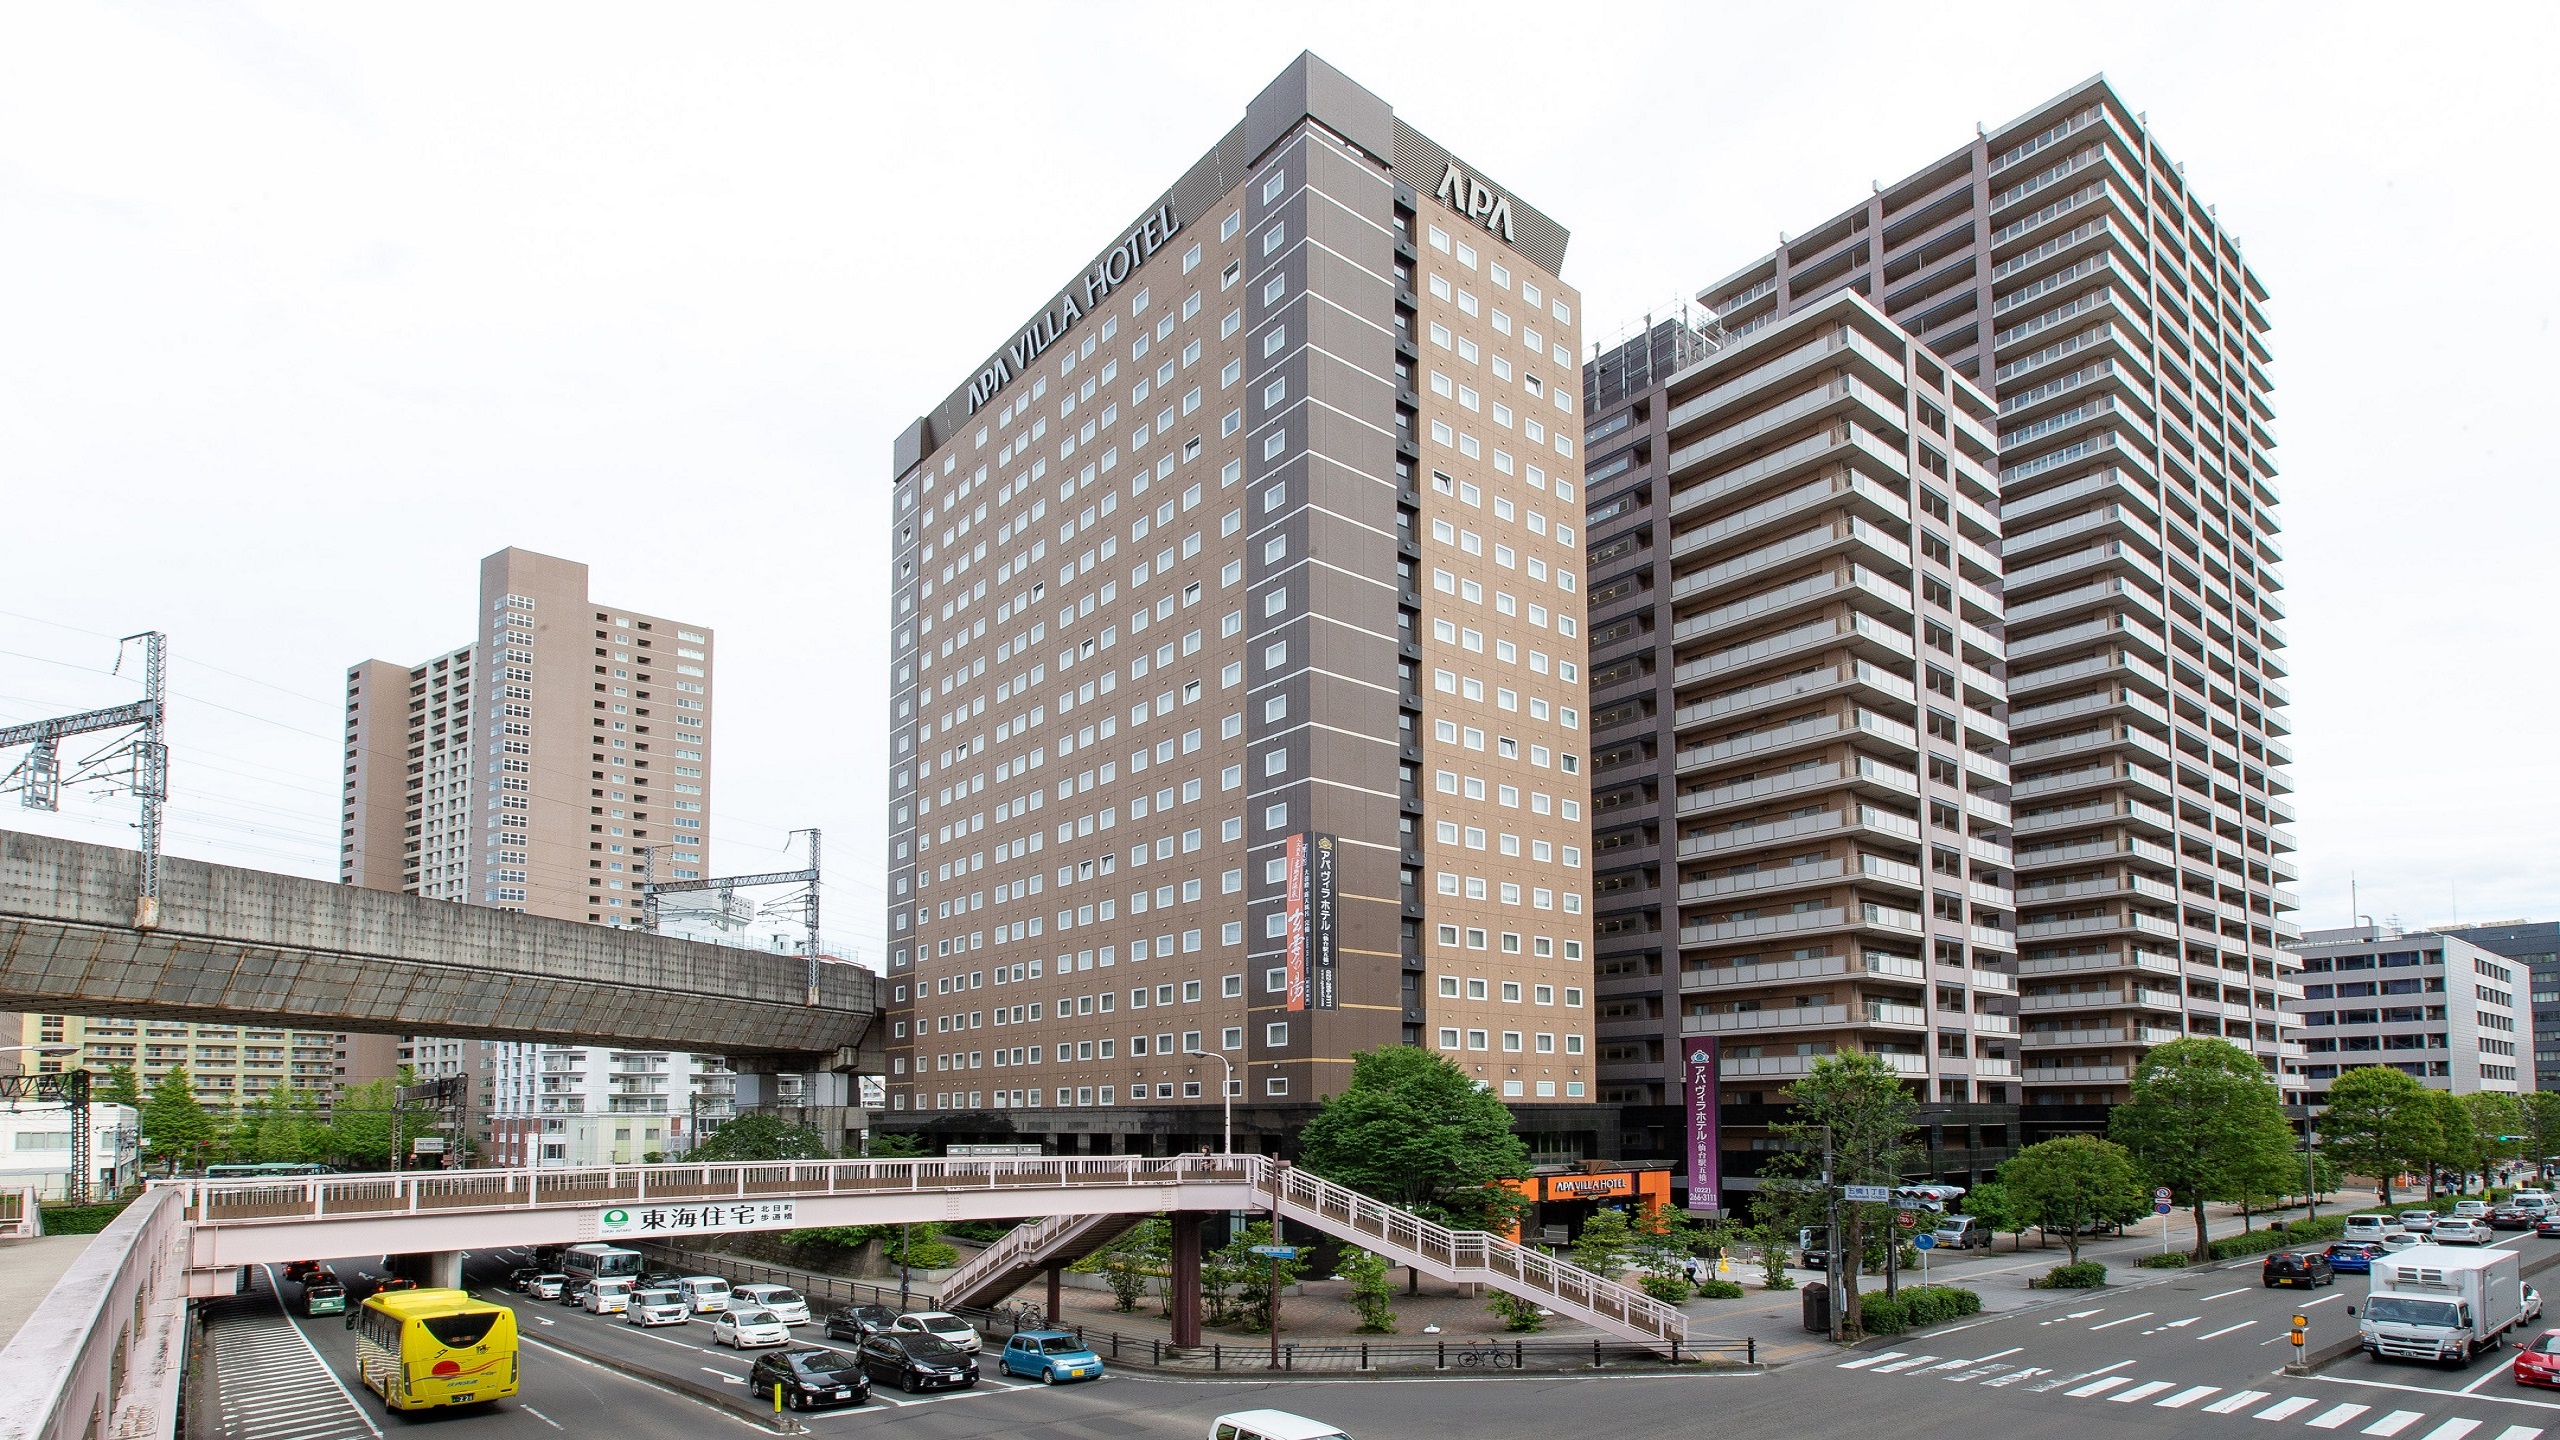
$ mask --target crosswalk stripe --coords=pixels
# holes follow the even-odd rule
[[[2333,1429],[2338,1428],[2360,1415],[2367,1413],[2370,1407],[2360,1404],[2342,1403],[2305,1422],[2310,1428]]]
[[[2174,1388],[2173,1382],[2161,1381],[2149,1381],[2130,1389],[2107,1397],[2112,1403],[2134,1403]]]
[[[2511,1426],[2494,1439],[2496,1440],[2536,1440],[2544,1433],[2540,1427]]]
[[[1929,1363],[1939,1358],[1932,1355],[1920,1355],[1896,1361],[1893,1363],[1876,1367],[1874,1373],[1891,1373],[1908,1369]]]
[[[2480,1421],[2456,1417],[2448,1420],[2420,1440],[2462,1440],[2481,1425]]]
[[[2082,1398],[2103,1393],[2118,1386],[2130,1383],[2132,1377],[2119,1375],[2104,1378],[2065,1392],[2067,1396],[2074,1398]]]
[[[2205,1413],[2226,1414],[2233,1413],[2269,1396],[2270,1392],[2243,1390],[2203,1408]]]
[[[1835,1368],[1854,1370],[1876,1365],[1885,1361],[1900,1358],[1909,1352],[1887,1351],[1841,1364]]]
[[[2280,1421],[2314,1405],[2317,1400],[2304,1396],[2297,1396],[2280,1401],[2260,1412],[2254,1417],[2263,1420]]]
[[[2363,1429],[2362,1434],[2380,1436],[2395,1436],[2402,1430],[2422,1418],[2422,1412],[2400,1410],[2391,1412]]]
[[[2182,1408],[2220,1390],[2219,1386],[2197,1385],[2156,1402],[2157,1408]]]

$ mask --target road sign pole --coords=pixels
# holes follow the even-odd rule
[[[2306,1350],[2308,1317],[2302,1313],[2295,1313],[2291,1318],[2292,1327],[2290,1337],[2293,1355],[2284,1368],[2288,1374],[2304,1375],[2309,1373],[2306,1357]]]

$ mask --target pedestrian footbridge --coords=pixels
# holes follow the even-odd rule
[[[1184,1250],[1196,1267],[1198,1219],[1235,1210],[1277,1215],[1450,1282],[1478,1283],[1534,1301],[1583,1324],[1666,1349],[1687,1342],[1687,1320],[1677,1308],[1545,1254],[1482,1232],[1453,1231],[1261,1155],[1193,1155],[1174,1157],[867,1160],[534,1169],[159,1182],[183,1203],[191,1293],[228,1294],[240,1266],[307,1258],[370,1254],[445,1255],[520,1246],[677,1239],[711,1233],[1035,1217],[961,1269],[940,1290],[944,1304],[990,1303],[1042,1273],[1099,1249],[1148,1214],[1176,1214],[1176,1292],[1184,1290]]]

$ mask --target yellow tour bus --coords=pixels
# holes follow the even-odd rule
[[[477,1300],[459,1289],[412,1289],[378,1292],[365,1301],[357,1321],[359,1379],[395,1411],[487,1402],[518,1393],[518,1331],[513,1309]]]

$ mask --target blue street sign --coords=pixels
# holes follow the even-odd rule
[[[1252,1247],[1252,1253],[1277,1260],[1287,1260],[1296,1258],[1298,1251],[1296,1246],[1259,1245]]]
[[[1916,1248],[1922,1251],[1927,1251],[1935,1248],[1937,1244],[1933,1234],[1923,1233],[1915,1237],[1913,1242]]]
[[[2166,1215],[2171,1212],[2172,1206],[2167,1200],[2155,1201],[2155,1214]]]

